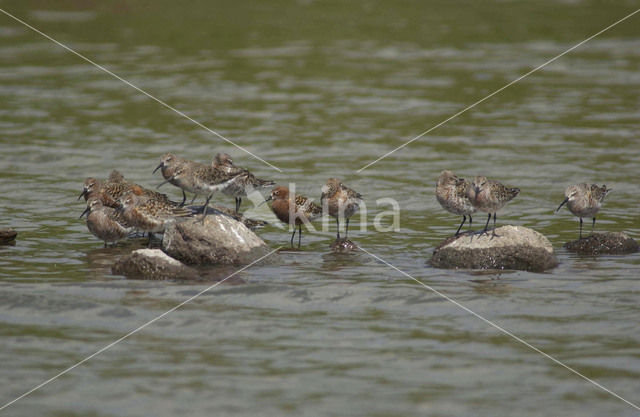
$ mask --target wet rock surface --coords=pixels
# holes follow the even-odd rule
[[[16,231],[12,229],[0,229],[0,244],[15,244],[15,240],[17,235]]]
[[[623,232],[608,232],[606,233],[595,233],[587,237],[566,243],[563,245],[568,251],[580,254],[594,255],[599,254],[626,254],[640,251],[640,245],[633,239]]]
[[[196,280],[200,278],[199,274],[196,270],[185,265],[177,260],[172,258],[159,249],[140,249],[120,258],[112,267],[112,273],[119,275],[123,275],[130,279],[161,280]]]
[[[529,228],[518,226],[503,226],[496,229],[496,236],[492,236],[491,232],[480,234],[476,232],[467,233],[445,239],[434,251],[430,262],[432,266],[440,268],[489,269],[509,269],[539,272],[555,267],[558,263],[552,246],[548,239],[541,234]]]
[[[335,253],[349,253],[353,251],[358,249],[357,245],[353,242],[346,238],[341,238],[335,240],[331,245],[331,251]]]
[[[182,222],[172,224],[165,231],[162,243],[163,250],[172,257],[187,264],[195,264],[238,265],[247,264],[270,252],[264,241],[242,223],[224,214],[208,214],[204,221],[200,221],[200,214],[195,218]]]

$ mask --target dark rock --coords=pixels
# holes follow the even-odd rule
[[[123,275],[128,278],[133,279],[160,280],[195,280],[200,279],[198,272],[194,269],[187,266],[177,260],[172,258],[159,249],[139,249],[118,259],[112,267],[112,273],[119,275]]]
[[[202,223],[199,215],[195,218],[182,222],[172,224],[165,231],[162,244],[163,250],[171,256],[187,264],[230,264],[237,265],[249,263],[270,252],[264,241],[243,224],[224,214],[209,214]]]
[[[599,254],[625,254],[637,252],[640,250],[639,244],[633,239],[623,232],[608,232],[606,233],[595,233],[585,238],[565,243],[564,246],[568,251],[580,254],[594,255]]]
[[[0,229],[0,244],[11,244],[15,243],[16,235],[17,237],[17,232],[12,229]]]
[[[348,239],[346,238],[341,238],[335,240],[331,245],[332,252],[337,253],[348,253],[358,249],[357,245]]]
[[[442,268],[487,269],[506,269],[525,270],[539,272],[552,268],[558,264],[551,244],[548,239],[541,234],[529,228],[518,226],[503,226],[495,230],[497,236],[493,236],[491,231],[483,234],[475,233],[467,233],[445,239],[434,251],[431,261],[432,266]]]

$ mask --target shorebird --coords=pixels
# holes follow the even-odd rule
[[[147,189],[135,183],[128,182],[119,171],[113,170],[106,181],[101,181],[92,177],[85,179],[83,190],[78,199],[84,197],[86,201],[93,196],[97,196],[106,207],[120,208],[120,200],[123,195],[132,190],[139,196],[143,195],[155,199],[169,201],[167,195],[159,193],[155,191]]]
[[[613,189],[607,189],[605,184],[601,188],[596,184],[579,183],[579,184],[570,186],[565,189],[565,198],[555,211],[556,214],[562,206],[566,204],[570,212],[574,215],[580,218],[580,231],[579,238],[582,238],[583,217],[592,217],[592,235],[596,221],[596,215],[601,207],[606,195]]]
[[[151,234],[164,232],[167,226],[178,219],[193,216],[193,212],[186,208],[178,207],[176,203],[159,200],[144,196],[139,196],[135,192],[131,191],[121,197],[121,208],[122,214],[126,222],[137,229],[149,233],[149,243],[151,240]]]
[[[161,173],[165,181],[164,181],[156,187],[158,188],[167,183],[167,182],[180,188],[183,195],[183,199],[179,206],[184,206],[186,199],[186,194],[184,189],[180,185],[180,181],[175,179],[174,175],[178,169],[184,164],[190,162],[187,160],[170,153],[166,153],[161,158],[161,162],[153,171],[154,174],[158,169],[161,169]],[[197,196],[197,195],[192,199],[191,205]]]
[[[348,238],[348,233],[349,219],[357,212],[362,201],[362,196],[352,189],[347,187],[337,178],[329,178],[326,183],[322,188],[321,201],[322,207],[325,207],[325,199],[327,206],[329,215],[336,218],[337,226],[337,239],[340,239],[339,228],[339,224],[340,218],[346,219],[345,237]]]
[[[275,185],[274,181],[260,179],[246,169],[234,165],[231,157],[225,153],[217,153],[212,162],[212,167],[222,171],[230,175],[237,175],[236,180],[223,190],[223,194],[234,196],[236,204],[235,212],[238,213],[242,200],[242,198],[255,189],[268,187]]]
[[[99,239],[104,241],[104,248],[109,243],[115,245],[117,241],[125,238],[135,230],[129,225],[124,218],[121,211],[111,207],[104,206],[101,200],[98,196],[92,196],[87,201],[87,207],[80,216],[80,219],[87,214],[86,224],[90,232]]]
[[[181,189],[195,194],[193,202],[198,195],[207,195],[205,203],[202,208],[203,212],[202,221],[206,216],[209,202],[213,194],[217,191],[223,191],[240,179],[242,174],[236,172],[228,173],[224,170],[186,159],[180,158],[176,158],[171,154],[166,154],[160,164],[156,169],[166,167],[171,174],[165,181],[158,185],[158,188],[168,182],[177,186]],[[166,156],[170,156],[167,162]]]
[[[441,173],[436,184],[436,196],[437,200],[442,207],[450,213],[463,216],[463,220],[456,232],[454,236],[458,236],[460,231],[466,220],[466,216],[469,216],[470,231],[472,226],[472,215],[476,210],[468,196],[469,189],[471,188],[471,183],[465,179],[457,177],[453,172],[444,169]]]
[[[476,176],[473,181],[467,192],[468,198],[476,209],[488,213],[488,218],[482,233],[486,233],[492,213],[494,223],[493,236],[495,236],[496,216],[496,212],[519,194],[520,188],[509,188],[496,181],[490,180],[483,176]]]
[[[272,201],[271,209],[279,220],[293,227],[293,233],[291,237],[291,245],[293,248],[293,241],[296,231],[295,227],[298,226],[299,234],[299,241],[298,248],[301,244],[302,228],[302,224],[322,216],[322,208],[312,202],[306,197],[299,195],[295,195],[291,196],[288,188],[282,186],[278,186],[273,188],[270,195],[265,201]]]

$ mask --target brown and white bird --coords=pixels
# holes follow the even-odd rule
[[[155,188],[160,187],[168,182],[180,188],[183,195],[183,199],[179,206],[184,206],[186,199],[186,194],[184,189],[180,186],[180,182],[175,179],[174,175],[179,168],[190,161],[177,156],[171,153],[167,153],[162,155],[160,164],[153,170],[153,174],[160,168],[162,176],[165,180]],[[198,195],[195,195],[191,203],[192,205]]]
[[[168,225],[180,219],[193,216],[193,212],[187,208],[178,207],[177,203],[155,199],[142,195],[137,195],[135,192],[131,191],[121,197],[121,208],[122,214],[126,222],[138,230],[149,233],[149,244],[151,241],[151,233],[162,233]]]
[[[337,239],[340,239],[339,227],[340,219],[346,219],[345,236],[348,239],[348,233],[349,219],[357,212],[362,201],[362,196],[354,190],[345,186],[338,178],[329,178],[326,183],[322,188],[321,201],[322,207],[327,207],[329,215],[336,218],[337,226]]]
[[[555,211],[557,213],[562,206],[566,204],[570,212],[575,216],[580,217],[580,231],[579,238],[582,238],[583,217],[592,217],[592,235],[596,221],[596,216],[602,205],[606,196],[612,189],[607,189],[605,184],[601,188],[596,184],[582,183],[570,186],[565,189],[565,198]]]
[[[463,216],[463,220],[454,235],[458,236],[460,231],[466,220],[467,215],[469,218],[469,228],[471,231],[472,223],[472,215],[476,210],[468,196],[471,183],[463,178],[459,178],[452,171],[444,170],[441,173],[436,184],[436,196],[437,200],[442,207],[450,213]]]
[[[231,156],[225,153],[217,153],[212,162],[212,167],[221,170],[230,175],[237,175],[237,178],[227,187],[223,191],[223,193],[235,197],[236,206],[234,210],[238,213],[243,197],[245,197],[255,189],[263,188],[275,185],[274,181],[260,179],[246,169],[234,165]]]
[[[489,180],[483,176],[476,176],[468,189],[467,196],[476,209],[488,213],[488,218],[482,233],[486,233],[491,215],[493,214],[494,225],[493,234],[495,237],[496,216],[496,212],[519,194],[520,188],[509,188],[498,182],[493,180]]]
[[[124,218],[120,210],[110,207],[104,206],[100,198],[94,195],[87,200],[87,207],[80,216],[80,218],[87,215],[86,223],[89,230],[92,234],[104,242],[104,248],[109,243],[115,245],[118,241],[127,237],[136,230],[128,224]]]
[[[293,241],[296,231],[296,226],[298,226],[299,234],[299,241],[298,248],[301,245],[302,225],[322,216],[322,208],[314,203],[306,197],[299,195],[291,195],[289,189],[283,186],[277,186],[272,189],[270,196],[265,201],[272,201],[271,209],[279,220],[293,227],[293,233],[291,237],[291,245],[293,248]]]

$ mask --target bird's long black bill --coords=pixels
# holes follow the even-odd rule
[[[257,207],[259,207],[266,203],[267,203],[267,202],[272,200],[272,198],[270,195],[269,197],[259,204]]]
[[[77,199],[77,200],[81,200],[79,199],[83,197],[87,194],[87,190],[85,189],[84,188],[82,192]]]
[[[90,210],[90,208],[88,205],[87,207],[82,213],[79,217],[79,219],[80,219],[86,215]]]
[[[172,177],[168,179],[159,184],[156,188],[158,189],[165,184],[169,183],[173,178],[174,177]]]
[[[555,211],[555,213],[557,213],[563,205],[567,203],[569,199],[567,196],[563,201],[558,207]]]
[[[163,167],[163,165],[165,164],[161,163],[153,170],[153,174],[155,174],[156,171],[162,167]]]

